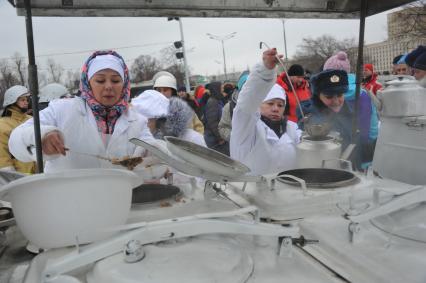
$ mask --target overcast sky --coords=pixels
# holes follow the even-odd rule
[[[35,49],[38,67],[44,68],[48,57],[40,55],[63,53],[80,53],[49,56],[56,61],[61,63],[65,69],[78,70],[93,49],[114,49],[124,57],[130,68],[131,62],[141,54],[159,56],[159,50],[180,39],[179,26],[177,21],[168,22],[166,18],[82,18],[34,17],[33,22]],[[259,42],[264,41],[271,46],[277,47],[281,53],[284,49],[282,21],[278,19],[236,19],[214,18],[183,18],[184,33],[187,49],[193,50],[187,54],[189,66],[192,74],[215,75],[223,71],[223,61],[222,50],[220,42],[209,38],[206,33],[222,36],[236,31],[236,37],[225,41],[226,64],[228,72],[243,70],[260,60]],[[285,22],[288,56],[293,56],[303,37],[316,37],[327,33],[339,39],[358,37],[359,20],[325,20],[303,19],[290,19]],[[11,57],[16,51],[27,57],[27,47],[24,17],[16,16],[16,10],[5,0],[0,0],[0,59]],[[367,18],[365,39],[367,43],[379,42],[387,39],[387,33],[386,12]]]

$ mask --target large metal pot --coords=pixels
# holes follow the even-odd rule
[[[322,167],[323,160],[335,160],[340,158],[341,152],[341,145],[334,137],[328,136],[320,138],[321,137],[316,138],[310,136],[302,137],[301,141],[296,147],[296,152],[297,160],[296,164],[297,168],[311,168]]]
[[[354,173],[348,171],[328,168],[305,168],[301,169],[288,170],[278,174],[278,180],[287,184],[298,186],[302,185],[297,181],[291,177],[283,176],[284,175],[289,175],[301,179],[305,181],[307,187],[319,189],[327,189],[334,188],[343,187],[355,184],[360,181],[358,177],[356,177]]]
[[[418,116],[426,115],[426,88],[421,87],[417,81],[408,77],[399,77],[398,79],[387,82],[384,91],[377,93],[382,103],[382,115],[388,117],[395,117]]]
[[[132,172],[114,169],[81,169],[54,173],[39,174],[25,177],[9,183],[0,190],[0,196],[11,202],[17,224],[25,237],[33,244],[40,248],[47,249],[87,243],[105,238],[112,234],[110,228],[126,223],[131,207],[132,188],[138,184],[138,177]]]

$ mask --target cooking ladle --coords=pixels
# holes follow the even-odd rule
[[[70,153],[77,154],[87,156],[99,159],[108,161],[115,165],[120,165],[127,168],[131,170],[137,165],[141,163],[142,163],[143,159],[142,157],[133,157],[129,158],[121,159],[110,158],[99,155],[87,153],[80,152],[73,150],[68,149],[70,148],[65,148],[65,151],[72,152]]]

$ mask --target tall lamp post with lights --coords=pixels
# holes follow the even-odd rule
[[[287,48],[286,39],[285,24],[285,19],[280,20],[282,21],[283,29],[284,47],[285,55],[285,59],[286,63],[288,61]]]
[[[180,48],[181,47],[183,52],[182,57],[183,57],[185,73],[185,87],[188,94],[190,92],[189,73],[189,69],[187,61],[185,44],[184,39],[183,29],[182,22],[181,18],[177,17],[170,17],[169,16],[168,21],[177,20],[179,23],[181,39],[180,44],[182,46],[180,46],[175,43],[175,47],[178,48]],[[183,59],[181,58],[177,57],[180,59]]]
[[[226,62],[225,54],[224,41],[228,39],[233,38],[236,34],[238,32],[233,32],[229,34],[224,36],[218,36],[208,33],[207,32],[207,36],[211,39],[212,39],[216,40],[221,41],[222,47],[223,56],[223,60],[225,79],[227,80]]]

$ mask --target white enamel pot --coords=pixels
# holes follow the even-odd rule
[[[47,249],[69,246],[71,245],[88,243],[109,237],[114,233],[112,228],[119,225],[125,224],[129,214],[131,205],[132,188],[138,184],[138,178],[133,172],[115,169],[100,169],[83,169],[52,173],[39,174],[26,177],[11,182],[2,188],[0,192],[0,197],[11,202],[17,224],[24,235],[30,242],[40,248]]]

